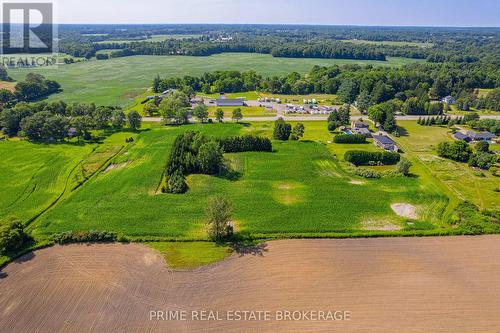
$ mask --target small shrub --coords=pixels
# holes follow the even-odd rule
[[[412,163],[408,160],[407,159],[403,159],[397,164],[396,171],[397,173],[404,176],[408,176],[410,173],[410,168],[412,167]]]
[[[378,179],[382,177],[382,174],[379,172],[375,170],[360,168],[356,168],[355,173],[358,176],[369,179]]]
[[[29,236],[24,230],[22,223],[18,220],[14,219],[6,223],[0,221],[0,253],[13,252],[22,248],[27,242],[31,240]]]

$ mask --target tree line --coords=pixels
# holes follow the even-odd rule
[[[370,106],[394,99],[398,99],[404,102],[408,101],[402,111],[407,114],[442,114],[444,105],[430,102],[433,100],[438,101],[451,94],[458,99],[475,97],[476,106],[497,110],[500,103],[500,73],[495,65],[478,63],[470,64],[449,64],[414,64],[393,68],[352,65],[324,67],[316,66],[305,76],[295,72],[282,76],[265,77],[254,72],[222,71],[206,73],[199,77],[187,76],[179,78],[166,78],[154,77],[153,90],[158,93],[168,89],[179,89],[207,93],[232,93],[252,91],[256,90],[274,94],[298,94],[303,95],[315,93],[337,94],[338,103],[357,103],[362,112],[366,112]],[[477,88],[495,89],[485,97],[478,98],[475,92]]]

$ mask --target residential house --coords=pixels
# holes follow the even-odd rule
[[[469,136],[461,132],[457,132],[453,134],[453,136],[455,139],[460,141],[461,140],[468,142],[472,141],[471,140],[471,138],[469,138]]]
[[[385,150],[398,152],[400,150],[395,141],[394,141],[390,138],[388,136],[382,135],[375,135],[373,136],[375,145]]]
[[[449,105],[453,105],[456,104],[456,101],[454,97],[450,96],[446,96],[442,101],[447,104]]]
[[[479,132],[467,131],[466,135],[473,141],[492,141],[495,137],[497,136],[489,132]]]

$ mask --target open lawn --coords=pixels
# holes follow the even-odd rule
[[[416,60],[401,58],[389,58],[387,62],[373,61],[360,61],[336,59],[316,59],[274,58],[270,55],[243,53],[228,53],[205,57],[173,56],[137,56],[118,58],[102,61],[95,60],[66,65],[62,65],[57,68],[22,68],[9,70],[9,75],[16,80],[23,80],[28,73],[33,72],[42,74],[59,82],[65,92],[51,96],[50,99],[60,99],[72,102],[93,102],[97,104],[128,106],[134,103],[136,96],[142,93],[151,86],[155,75],[174,77],[189,75],[197,76],[207,72],[218,70],[233,70],[246,71],[253,70],[265,76],[282,75],[295,71],[305,73],[311,70],[314,65],[327,66],[337,64],[370,64],[378,66],[399,66]]]
[[[165,258],[168,267],[174,269],[191,269],[220,261],[232,254],[231,249],[225,246],[216,244],[211,242],[151,242],[146,244],[160,252]]]
[[[293,235],[306,235],[363,231],[366,221],[375,222],[384,227],[388,226],[406,227],[406,223],[391,210],[391,203],[410,203],[429,210],[435,210],[437,215],[449,199],[437,188],[428,187],[418,178],[391,178],[379,180],[361,180],[347,173],[333,157],[329,149],[333,149],[323,143],[330,139],[330,133],[316,123],[306,123],[306,138],[300,142],[274,142],[274,153],[252,153],[228,154],[226,157],[233,170],[241,176],[237,180],[201,175],[192,175],[188,177],[189,192],[183,195],[158,194],[158,186],[161,179],[172,142],[179,133],[189,129],[202,131],[214,136],[235,135],[241,133],[269,134],[272,129],[272,123],[234,124],[194,125],[171,128],[154,125],[142,131],[134,143],[124,149],[111,163],[116,166],[95,176],[35,222],[33,226],[36,234],[40,236],[71,230],[104,230],[113,231],[140,239],[152,237],[198,240],[206,239],[205,224],[205,206],[210,196],[220,194],[228,196],[234,202],[234,222],[237,230],[267,237],[278,234]],[[372,145],[366,145],[367,149],[373,149]]]
[[[451,142],[452,138],[447,127],[429,126],[420,126],[414,121],[399,121],[399,126],[409,135],[404,135],[397,139],[407,154],[417,159],[421,166],[416,165],[418,172],[424,177],[434,177],[444,184],[453,195],[451,196],[461,200],[469,200],[484,209],[491,208],[499,209],[500,205],[500,196],[494,190],[499,188],[500,178],[493,176],[487,171],[481,172],[476,171],[468,167],[467,163],[460,163],[441,158],[435,153],[435,147],[441,142],[447,140]]]

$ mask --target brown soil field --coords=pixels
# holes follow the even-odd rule
[[[0,332],[226,332],[346,332],[498,332],[500,318],[500,236],[478,237],[366,239],[338,240],[289,240],[270,242],[244,254],[236,255],[223,262],[193,271],[169,271],[159,254],[142,245],[74,245],[44,249],[24,257],[4,268],[0,274]],[[351,320],[339,321],[281,321],[275,320],[277,311],[349,311]],[[268,311],[269,321],[229,321],[227,311]],[[151,311],[178,311],[189,313],[185,321],[150,320]],[[190,311],[217,310],[222,320],[192,320]]]

